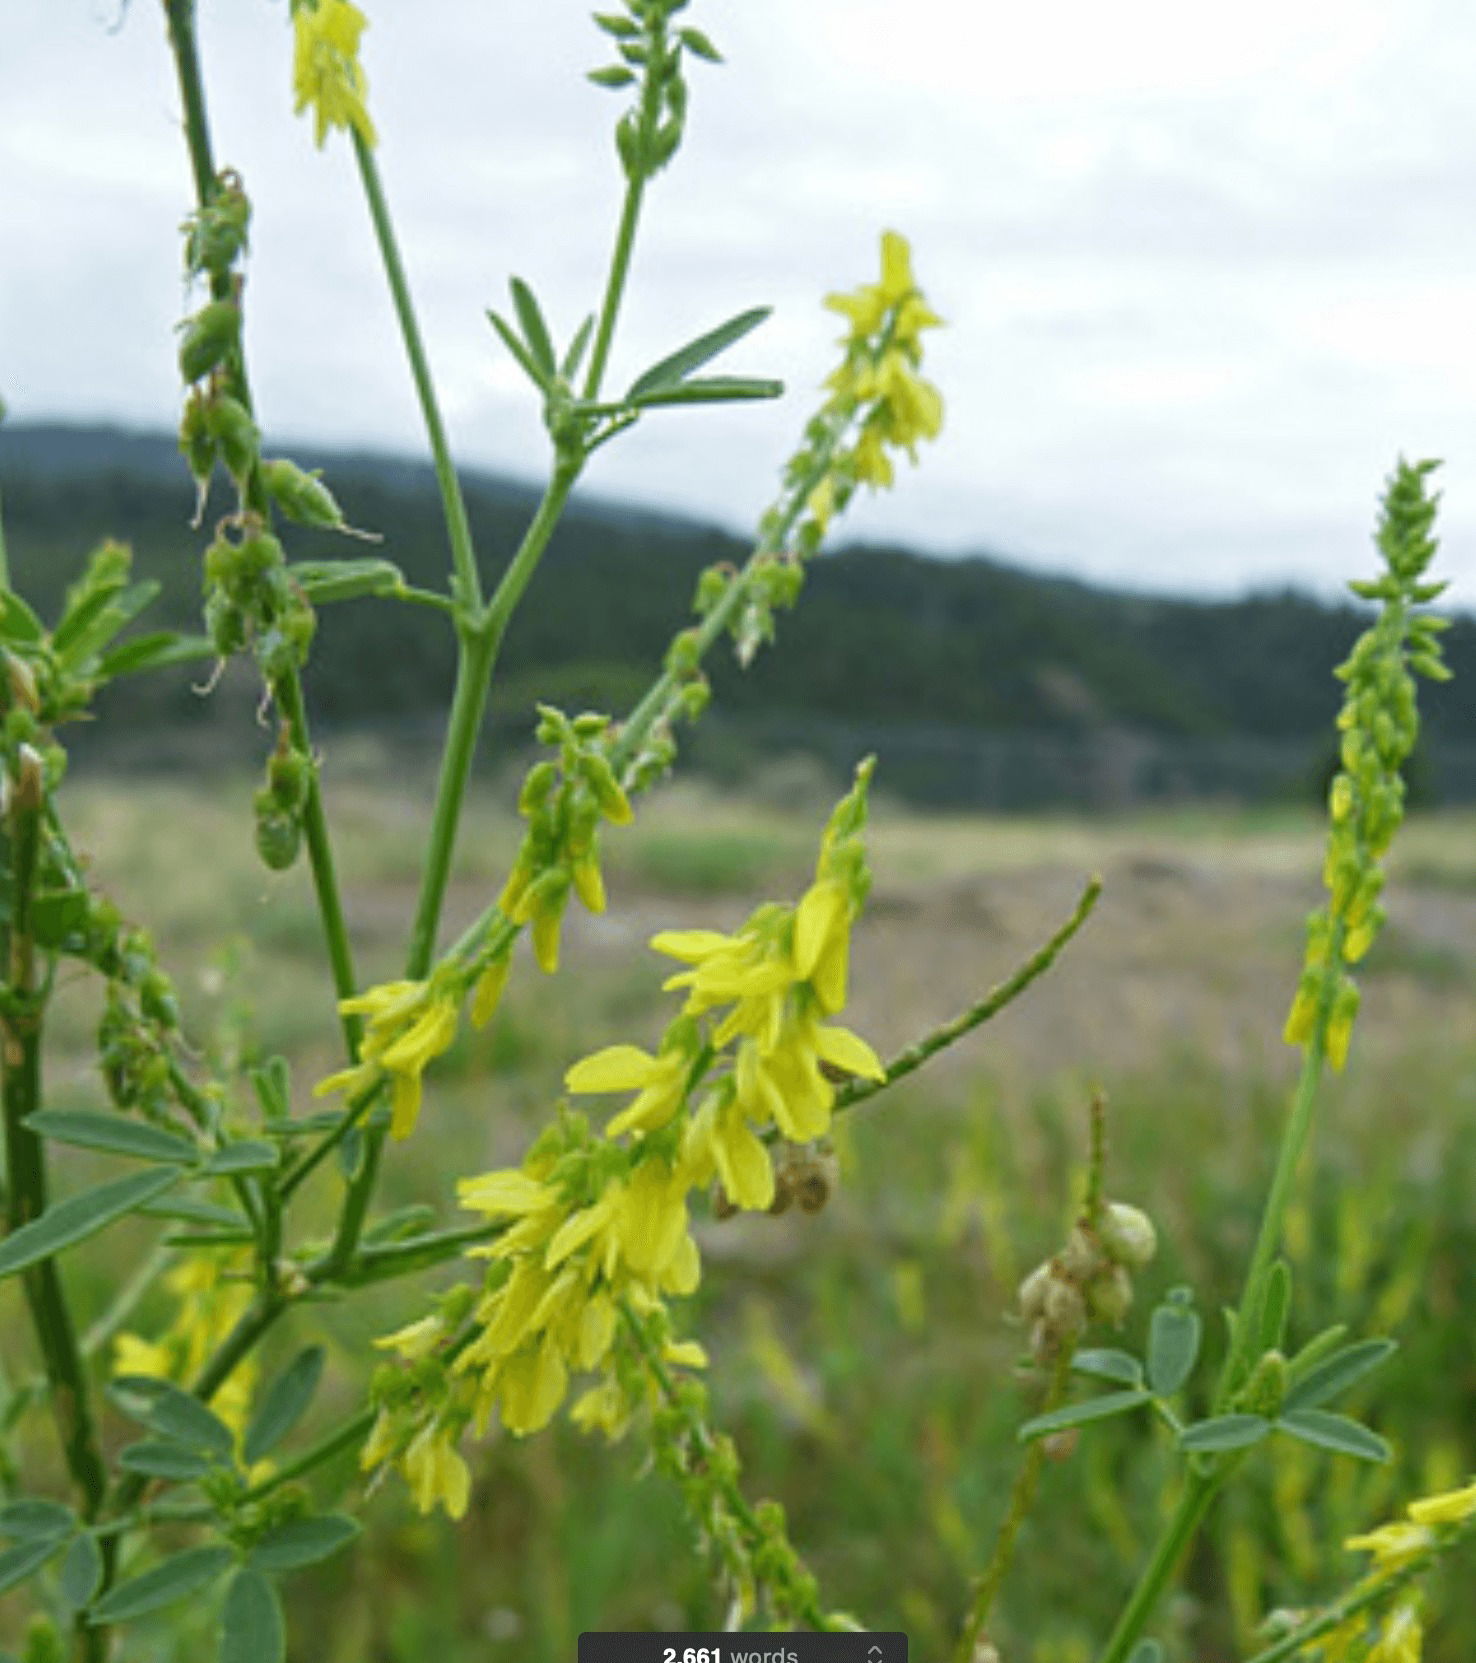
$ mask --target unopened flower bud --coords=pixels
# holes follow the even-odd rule
[[[185,323],[179,349],[179,366],[183,380],[188,383],[199,381],[228,357],[239,345],[241,322],[240,308],[233,300],[222,300],[209,303]]]
[[[18,655],[4,650],[5,687],[10,707],[18,707],[34,714],[39,710],[39,697],[34,673],[28,662]]]
[[[259,457],[260,432],[251,414],[239,400],[220,392],[207,403],[206,408],[209,431],[219,448],[220,456],[233,479],[241,486]]]
[[[1133,1287],[1129,1272],[1121,1265],[1113,1265],[1110,1271],[1094,1279],[1087,1290],[1087,1306],[1093,1320],[1119,1327],[1127,1315],[1133,1301]]]

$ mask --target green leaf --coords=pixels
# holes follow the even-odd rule
[[[61,1567],[60,1578],[60,1589],[63,1600],[74,1611],[85,1608],[95,1596],[102,1582],[104,1573],[104,1560],[102,1551],[96,1538],[91,1532],[84,1532],[73,1540]]]
[[[556,359],[549,331],[539,304],[531,288],[520,278],[514,276],[509,279],[510,290],[524,338],[536,363],[548,380],[552,380],[556,372]]]
[[[119,1463],[125,1469],[170,1482],[192,1482],[204,1476],[214,1468],[214,1462],[193,1450],[181,1447],[177,1442],[143,1441],[126,1446],[119,1454]]]
[[[1133,1390],[1103,1395],[1035,1417],[1022,1425],[1016,1434],[1020,1442],[1027,1442],[1052,1432],[1109,1418],[1148,1404],[1152,1400],[1145,1391]]]
[[[1277,1428],[1308,1444],[1373,1462],[1388,1462],[1391,1458],[1391,1448],[1383,1438],[1351,1418],[1317,1409],[1304,1409],[1285,1412],[1277,1422]]]
[[[1259,1330],[1261,1351],[1280,1350],[1284,1339],[1291,1294],[1291,1269],[1283,1258],[1274,1261],[1268,1276],[1261,1308]]]
[[[274,1585],[260,1571],[248,1566],[237,1572],[228,1589],[223,1612],[222,1641],[218,1657],[220,1663],[282,1663],[286,1656],[285,1627],[281,1604]]]
[[[287,576],[298,585],[312,603],[321,604],[372,596],[392,595],[404,590],[405,576],[393,562],[378,556],[354,559],[295,562],[286,567]]]
[[[1143,1386],[1143,1368],[1137,1359],[1124,1351],[1113,1349],[1088,1349],[1077,1351],[1072,1360],[1072,1368],[1077,1372],[1135,1387]]]
[[[158,631],[141,635],[106,652],[98,662],[97,672],[100,679],[107,680],[175,664],[209,659],[218,656],[210,637],[199,634],[181,634],[171,631]]]
[[[653,364],[634,381],[626,395],[627,402],[638,402],[644,394],[676,385],[763,323],[772,314],[772,308],[765,306],[750,309],[734,316]]]
[[[1339,1346],[1347,1332],[1347,1324],[1332,1324],[1317,1334],[1289,1361],[1287,1377],[1289,1387],[1295,1387],[1316,1366]]]
[[[170,1382],[143,1375],[116,1376],[106,1388],[108,1395],[124,1414],[148,1427],[161,1437],[192,1450],[210,1453],[230,1462],[234,1453],[235,1440],[230,1428],[199,1399]]]
[[[236,1558],[230,1547],[214,1546],[190,1549],[174,1554],[153,1568],[116,1586],[95,1605],[88,1616],[93,1626],[128,1621],[182,1600],[216,1580]]]
[[[0,1243],[0,1278],[16,1273],[94,1235],[119,1218],[131,1213],[173,1185],[179,1177],[178,1170],[152,1170],[103,1183],[55,1205],[35,1220],[21,1227]]]
[[[0,1595],[35,1573],[61,1549],[65,1537],[53,1537],[40,1540],[28,1540],[0,1553]]]
[[[1272,1423],[1263,1416],[1246,1414],[1228,1414],[1202,1421],[1188,1427],[1180,1434],[1180,1447],[1187,1451],[1201,1453],[1223,1452],[1247,1448],[1265,1438],[1272,1429]]]
[[[185,1229],[171,1230],[162,1239],[164,1246],[193,1250],[204,1247],[235,1246],[250,1245],[256,1241],[256,1234],[243,1220],[238,1227],[227,1229]]]
[[[325,1353],[323,1347],[314,1345],[303,1350],[263,1394],[245,1436],[242,1453],[248,1466],[260,1460],[291,1431],[311,1403],[323,1371]]]
[[[1149,1638],[1139,1641],[1128,1659],[1128,1663],[1162,1663],[1164,1654],[1162,1646],[1157,1640]]]
[[[39,1498],[25,1498],[0,1507],[0,1535],[27,1540],[50,1539],[69,1535],[77,1526],[78,1520],[72,1510],[56,1502]]]
[[[769,379],[730,377],[712,377],[695,379],[650,390],[637,396],[628,396],[627,402],[639,408],[650,408],[776,398],[782,395],[785,386],[781,381]]]
[[[594,314],[589,314],[585,318],[574,335],[560,365],[560,374],[568,381],[572,383],[577,374],[590,339],[595,321]]]
[[[1170,1396],[1178,1392],[1188,1379],[1198,1355],[1202,1334],[1202,1325],[1197,1312],[1182,1303],[1169,1301],[1157,1306],[1151,1316],[1147,1360],[1148,1378],[1154,1392],[1161,1396]]]
[[[0,588],[0,638],[10,641],[28,644],[38,643],[44,638],[44,627],[38,617],[20,596],[8,588]]]
[[[229,1207],[184,1195],[150,1203],[139,1209],[143,1215],[200,1225],[221,1227],[250,1234],[249,1223],[245,1216]]]
[[[226,1144],[218,1150],[200,1170],[203,1176],[235,1175],[252,1172],[271,1170],[278,1166],[280,1158],[278,1146],[265,1140],[245,1139]]]
[[[1352,1344],[1337,1350],[1307,1372],[1288,1390],[1283,1406],[1285,1412],[1311,1409],[1341,1394],[1366,1375],[1381,1365],[1397,1348],[1394,1340],[1379,1338]]]
[[[145,1123],[126,1119],[120,1115],[64,1110],[39,1110],[29,1115],[25,1123],[31,1130],[62,1143],[157,1162],[191,1166],[199,1157],[200,1151],[188,1138]]]
[[[283,1572],[318,1562],[343,1548],[360,1533],[361,1527],[356,1520],[342,1513],[289,1520],[269,1531],[259,1539],[250,1551],[248,1563],[262,1571]]]
[[[82,668],[151,603],[160,591],[161,584],[153,579],[127,586],[113,595],[97,590],[59,626],[53,637],[53,647],[64,667],[75,671]]]
[[[537,387],[546,394],[549,389],[550,378],[544,375],[517,334],[495,310],[488,308],[486,315],[510,353]]]

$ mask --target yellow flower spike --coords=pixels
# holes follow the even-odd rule
[[[459,1520],[467,1510],[470,1494],[470,1472],[465,1462],[456,1450],[452,1435],[447,1428],[432,1421],[408,1446],[402,1459],[404,1473],[411,1486],[416,1506],[423,1513],[430,1513],[439,1503],[453,1520]]]
[[[1421,1526],[1460,1523],[1476,1515],[1476,1481],[1464,1488],[1427,1497],[1411,1503],[1407,1509],[1410,1519]]]
[[[358,58],[360,38],[368,20],[349,0],[299,0],[294,9],[294,113],[301,114],[310,107],[314,110],[316,144],[322,148],[330,128],[354,129],[365,143],[373,147],[378,139],[366,107],[367,79]]]
[[[912,273],[910,245],[901,234],[889,230],[883,233],[881,243],[881,257],[882,271],[880,292],[885,303],[890,307],[907,298],[916,289]]]

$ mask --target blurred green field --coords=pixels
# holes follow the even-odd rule
[[[829,1603],[911,1635],[914,1659],[942,1658],[1000,1516],[1015,1462],[1014,1429],[1036,1403],[1009,1308],[1018,1277],[1057,1243],[1072,1206],[1093,1090],[1111,1101],[1109,1192],[1151,1211],[1164,1243],[1121,1342],[1136,1346],[1156,1295],[1190,1280],[1217,1347],[1214,1313],[1236,1291],[1294,1062],[1277,1037],[1299,961],[1301,918],[1317,899],[1321,828],[1312,816],[1201,809],[1116,821],[928,819],[880,802],[875,817],[873,906],[857,933],[851,1022],[887,1054],[985,991],[1055,929],[1092,871],[1107,881],[1100,910],[1053,975],[935,1066],[838,1123],[842,1186],[824,1213],[702,1223],[706,1276],[689,1321],[709,1349],[720,1421],[738,1437],[750,1494],[778,1496]],[[1217,1663],[1250,1654],[1260,1614],[1332,1591],[1358,1567],[1339,1544],[1412,1494],[1458,1482],[1476,1467],[1476,817],[1448,815],[1411,823],[1391,861],[1390,927],[1367,963],[1362,1023],[1349,1073],[1326,1089],[1314,1174],[1294,1219],[1295,1333],[1337,1321],[1398,1336],[1402,1350],[1359,1400],[1399,1452],[1387,1470],[1279,1446],[1218,1514],[1159,1630],[1172,1658]],[[549,1434],[480,1448],[472,1513],[459,1530],[415,1515],[395,1478],[363,1504],[369,1531],[356,1552],[291,1584],[293,1657],[329,1663],[571,1663],[581,1629],[721,1627],[674,1490],[643,1464],[638,1441],[608,1449],[558,1424]],[[433,1074],[419,1131],[387,1164],[381,1205],[428,1200],[451,1222],[455,1177],[518,1159],[572,1059],[615,1038],[649,1045],[663,1020],[662,965],[642,944],[658,927],[736,924],[758,897],[796,893],[811,865],[825,797],[797,778],[786,792],[739,802],[672,787],[606,843],[610,914],[571,919],[560,976],[546,980],[523,957],[503,1010],[487,1032],[465,1035]],[[154,929],[202,1050],[222,1066],[279,1050],[290,1056],[298,1106],[337,1057],[306,872],[268,875],[251,854],[250,782],[151,783],[67,786],[62,803],[99,884]],[[1148,1427],[1112,1422],[1050,1468],[994,1633],[1007,1663],[1087,1663],[1151,1536],[1170,1450]],[[394,974],[413,903],[425,797],[333,774],[326,777],[363,980]],[[275,1358],[325,1327],[335,1365],[319,1413],[353,1410],[369,1366],[368,1338],[418,1313],[420,1296],[410,1283],[299,1314],[273,1340]],[[516,823],[483,795],[472,803],[447,919],[452,931],[494,896],[517,835]],[[78,979],[59,997],[48,1074],[51,1106],[98,1101],[88,1050],[95,992]],[[1429,1663],[1467,1663],[1476,1650],[1468,1565],[1432,1593]],[[99,1310],[142,1232],[116,1228],[68,1273],[85,1318]],[[132,1634],[127,1663],[179,1663],[208,1654],[209,1610]],[[0,1285],[0,1366],[13,1385],[33,1365],[14,1281]],[[29,1421],[22,1465],[36,1484],[56,1482],[49,1422]],[[313,1191],[308,1228],[332,1222],[336,1178]],[[321,1484],[356,1498],[362,1482],[348,1461]],[[21,1601],[0,1598],[0,1643],[13,1642]]]

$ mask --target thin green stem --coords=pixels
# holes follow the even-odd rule
[[[614,332],[629,270],[645,189],[645,176],[639,173],[628,181],[592,352],[582,394],[584,400],[592,401],[597,398],[613,341]]]
[[[1047,1452],[1047,1439],[1037,1437],[1029,1446],[1012,1485],[1008,1509],[995,1540],[992,1554],[977,1582],[955,1653],[956,1663],[971,1663],[977,1643],[1012,1562],[1019,1533],[1032,1510]],[[1047,1414],[1062,1404],[1070,1377],[1074,1348],[1063,1349],[1055,1360],[1047,1391],[1038,1411]]]
[[[1179,1566],[1225,1476],[1224,1462],[1209,1472],[1191,1472],[1186,1478],[1184,1490],[1174,1511],[1163,1530],[1148,1564],[1096,1663],[1124,1663],[1141,1636],[1162,1595]]]
[[[398,244],[373,150],[355,128],[351,135],[360,176],[389,285],[432,454],[452,556],[458,603],[468,615],[479,611],[482,597],[473,539],[462,493],[450,452],[443,421]]]
[[[0,499],[0,588],[10,588],[10,573],[7,548],[4,530],[3,507],[3,499]]]
[[[1319,1021],[1306,1047],[1291,1111],[1285,1128],[1239,1304],[1234,1342],[1226,1359],[1215,1400],[1215,1413],[1225,1413],[1231,1398],[1255,1361],[1253,1353],[1259,1339],[1254,1319],[1264,1300],[1265,1286],[1282,1239],[1286,1217],[1301,1160],[1307,1146],[1314,1123],[1316,1098],[1325,1052],[1326,1019]]]

